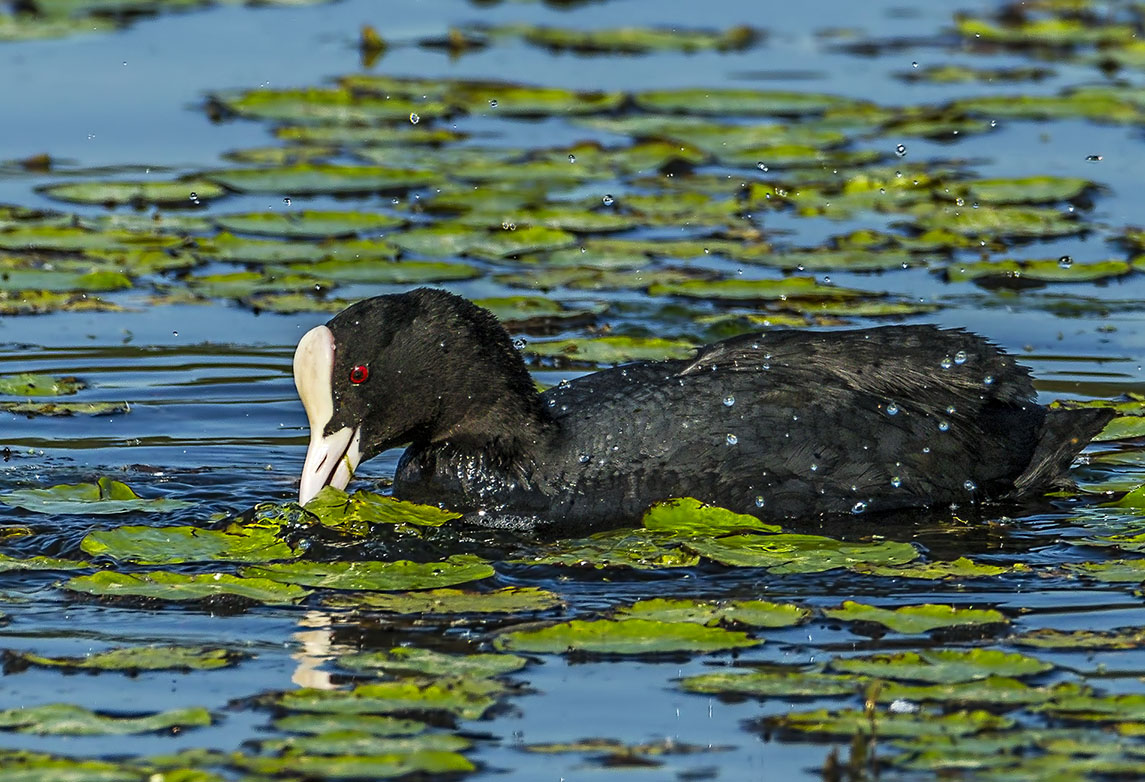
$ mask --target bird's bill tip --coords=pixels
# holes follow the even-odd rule
[[[345,427],[328,435],[323,435],[321,429],[312,429],[299,487],[299,504],[304,505],[316,496],[322,488],[328,485],[344,490],[349,483],[360,461],[360,429]]]

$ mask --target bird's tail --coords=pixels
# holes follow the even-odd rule
[[[1039,438],[1027,468],[1014,482],[1014,488],[1009,496],[1016,497],[1039,490],[1070,483],[1065,476],[1074,458],[1105,426],[1116,414],[1114,410],[1097,408],[1084,409],[1050,409],[1039,434]]]

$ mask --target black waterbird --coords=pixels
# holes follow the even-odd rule
[[[961,330],[915,325],[826,332],[779,330],[738,336],[700,348],[691,359],[634,363],[596,372],[539,393],[509,335],[490,312],[443,290],[419,289],[360,301],[302,337],[294,357],[294,378],[312,429],[298,497],[305,504],[327,483],[344,489],[360,463],[394,446],[409,444],[397,467],[392,493],[398,498],[448,507],[488,525],[584,527],[631,523],[656,501],[685,495],[771,521],[851,513],[865,519],[878,512],[943,504],[1017,499],[1061,484],[1072,460],[1114,414],[1107,410],[1055,410],[1037,404],[1029,371],[982,337]]]

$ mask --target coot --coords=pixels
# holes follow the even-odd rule
[[[863,518],[888,510],[1021,497],[1061,483],[1072,459],[1113,415],[1105,410],[1050,410],[1037,404],[1029,371],[983,338],[961,330],[915,325],[828,332],[780,330],[737,336],[699,349],[691,359],[634,363],[600,371],[539,393],[513,341],[491,313],[456,295],[438,290],[422,289],[360,301],[302,337],[294,356],[294,378],[312,429],[298,497],[305,504],[327,483],[344,489],[359,463],[395,446],[409,444],[398,464],[392,491],[398,498],[448,507],[486,525],[585,527],[633,522],[655,501],[683,495],[770,520],[800,519],[827,514],[853,514]]]

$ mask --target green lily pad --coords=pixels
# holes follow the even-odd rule
[[[505,632],[495,638],[494,645],[498,650],[540,653],[561,653],[578,652],[604,654],[704,653],[758,645],[761,641],[749,638],[745,633],[700,625],[688,622],[667,622],[641,619],[603,620],[575,620],[540,628]]]
[[[405,221],[400,218],[384,214],[346,211],[304,211],[258,212],[216,216],[213,221],[220,227],[228,232],[296,238],[323,238],[352,236],[364,233],[382,231],[402,225]]]
[[[473,114],[489,114],[512,117],[546,117],[605,113],[617,109],[626,98],[621,92],[578,91],[549,87],[534,87],[503,83],[488,82],[458,83],[451,92],[449,98],[451,104]]]
[[[472,741],[459,735],[444,733],[422,733],[414,736],[394,737],[377,736],[365,731],[349,729],[310,736],[260,740],[257,745],[261,752],[296,757],[308,755],[329,756],[354,756],[353,766],[346,766],[355,772],[364,771],[369,763],[378,763],[377,756],[397,756],[431,752],[439,753],[443,752],[452,753],[467,750],[472,746]],[[313,769],[326,777],[330,769],[319,769],[316,764],[308,763],[296,770]],[[335,769],[345,762],[337,757],[330,757],[331,765]]]
[[[304,163],[314,163],[327,162],[341,153],[337,146],[295,145],[286,147],[275,146],[249,147],[231,150],[222,155],[226,160],[238,163],[277,166],[286,166]]]
[[[1114,123],[1140,123],[1143,118],[1142,109],[1133,102],[1118,95],[1116,91],[1091,88],[1073,90],[1057,95],[996,95],[978,96],[956,101],[949,106],[950,110],[997,120],[1005,118],[1039,120],[1062,119],[1083,119],[1105,124]]]
[[[160,646],[154,645],[110,649],[106,651],[91,653],[82,657],[50,657],[27,652],[8,650],[4,661],[9,670],[14,666],[32,666],[48,668],[105,671],[124,671],[132,674],[139,671],[174,670],[184,671],[197,670],[211,670],[233,666],[250,655],[232,650],[218,647],[186,646]]]
[[[99,713],[72,704],[58,703],[9,709],[0,711],[0,729],[41,735],[102,736],[148,733],[212,725],[211,713],[200,707],[178,709],[136,717],[120,717]]]
[[[488,592],[474,592],[451,589],[437,589],[414,592],[388,594],[362,593],[328,596],[322,600],[325,605],[336,608],[350,608],[404,614],[428,614],[445,615],[499,613],[517,614],[532,611],[543,611],[562,606],[563,602],[557,594],[537,587],[505,587]]]
[[[694,115],[785,116],[801,116],[821,114],[832,108],[867,106],[864,102],[838,96],[803,92],[766,91],[726,88],[681,88],[637,93],[634,97],[636,104],[645,111]]]
[[[1010,707],[1040,704],[1088,692],[1086,688],[1072,682],[1066,682],[1050,687],[1034,687],[1012,678],[993,676],[969,682],[944,683],[929,685],[913,685],[890,682],[883,683],[876,696],[881,703],[902,700],[913,702],[939,702],[958,705],[986,705],[995,710]]]
[[[920,230],[945,229],[966,235],[991,237],[1000,239],[1011,238],[1048,238],[1073,235],[1083,232],[1087,227],[1077,219],[1075,214],[1062,213],[1053,208],[1002,206],[987,208],[956,207],[936,208],[929,206],[916,212],[914,223]]]
[[[388,238],[405,251],[432,257],[451,257],[459,255],[471,255],[490,258],[500,258],[527,253],[569,247],[575,243],[575,236],[562,230],[537,226],[526,226],[513,230],[499,229],[491,231],[461,227],[447,224],[395,233]]]
[[[1054,17],[1016,20],[998,24],[972,15],[956,19],[955,28],[963,38],[1006,44],[1052,47],[1121,43],[1130,43],[1138,37],[1135,28],[1129,25],[1105,24],[1093,24],[1081,19]]]
[[[56,402],[0,402],[0,411],[26,416],[30,418],[39,416],[64,417],[79,415],[93,416],[104,416],[129,413],[132,409],[126,402],[98,402],[78,403]]]
[[[1075,199],[1094,186],[1092,182],[1079,178],[1044,176],[1036,176],[1014,179],[998,179],[978,180],[960,183],[959,191],[964,193],[966,201],[974,201],[984,204],[1032,204],[1058,202]]]
[[[86,387],[86,383],[74,377],[61,377],[41,374],[24,373],[12,375],[0,375],[0,394],[11,396],[32,397],[54,397],[74,394]]]
[[[1007,640],[1016,645],[1067,651],[1115,650],[1136,649],[1145,647],[1145,629],[1137,627],[1125,627],[1107,631],[1080,630],[1068,631],[1045,628],[1029,631],[1012,637]]]
[[[328,87],[295,89],[258,89],[241,92],[221,92],[211,96],[212,102],[237,115],[249,118],[299,123],[320,123],[345,126],[360,125],[374,125],[381,122],[410,121],[411,114],[428,119],[446,114],[450,110],[447,105],[437,100],[416,100],[407,95],[383,96],[364,95],[355,90],[338,87]]]
[[[891,249],[868,251],[856,249],[834,250],[812,250],[777,253],[766,250],[754,252],[745,247],[732,255],[733,259],[758,265],[789,270],[808,271],[832,270],[853,271],[869,271],[892,270],[915,264],[915,258],[906,251]]]
[[[967,736],[986,731],[1006,730],[1014,725],[1014,720],[982,710],[969,712],[964,711],[946,714],[935,714],[926,712],[898,713],[852,709],[833,711],[823,709],[809,712],[795,712],[779,716],[765,718],[764,722],[770,729],[790,733],[847,738],[857,735],[866,736],[876,734],[883,739],[934,735],[951,736]]]
[[[133,287],[132,279],[121,272],[107,269],[91,270],[87,264],[79,264],[82,268],[68,268],[72,265],[60,263],[58,268],[10,268],[0,271],[0,290],[13,291],[20,291],[32,289],[62,293],[76,291],[105,292],[123,290]]]
[[[472,266],[461,263],[404,260],[393,262],[378,260],[370,261],[330,260],[308,264],[293,264],[285,268],[289,274],[312,274],[337,283],[402,284],[406,285],[469,279],[481,276],[482,272]]]
[[[927,632],[939,628],[1009,623],[1008,618],[995,609],[972,609],[958,608],[952,605],[928,604],[905,606],[892,610],[863,604],[847,600],[838,609],[825,608],[822,613],[829,618],[845,621],[879,623],[894,632],[907,634]]]
[[[655,598],[638,601],[630,606],[620,608],[617,613],[618,618],[632,618],[674,622],[691,622],[708,625],[713,625],[725,622],[765,628],[788,627],[800,624],[810,616],[811,611],[801,606],[760,600],[726,600],[710,601],[667,598]]]
[[[208,561],[258,562],[297,558],[302,552],[298,547],[287,543],[280,538],[278,529],[262,527],[245,527],[238,524],[233,524],[224,529],[218,530],[187,526],[177,527],[130,526],[91,532],[81,541],[81,550],[92,556],[107,556],[122,562],[153,565]]]
[[[431,506],[402,501],[392,497],[361,491],[350,494],[327,485],[304,508],[315,515],[323,525],[358,534],[368,534],[370,524],[405,524],[435,527],[454,519],[461,518],[461,514]]]
[[[604,336],[592,338],[576,338],[542,342],[534,341],[527,345],[526,352],[533,355],[562,359],[571,362],[580,362],[592,364],[619,364],[633,361],[689,358],[694,352],[695,347],[691,342],[655,337]]]
[[[475,300],[476,304],[491,311],[510,330],[550,329],[559,325],[570,325],[592,321],[597,313],[603,310],[603,306],[596,305],[576,306],[568,306],[552,299],[538,296],[512,296],[480,299]]]
[[[260,578],[245,578],[223,573],[203,573],[190,575],[161,571],[153,571],[143,574],[125,574],[112,571],[101,571],[93,575],[72,578],[62,585],[65,589],[103,597],[131,597],[178,601],[191,601],[228,596],[270,605],[294,604],[311,593],[298,586]]]
[[[493,34],[518,34],[528,43],[554,51],[571,51],[583,54],[602,54],[606,53],[633,54],[667,51],[693,52],[706,50],[725,51],[739,51],[749,48],[759,40],[761,34],[747,26],[737,26],[724,31],[693,30],[674,28],[650,28],[632,27],[586,30],[567,28],[523,26],[524,27],[494,28]]]
[[[0,290],[0,316],[36,315],[57,312],[121,312],[124,308],[116,304],[85,293],[70,292],[66,293],[37,290],[27,290],[15,292]]]
[[[1011,570],[1011,567],[981,564],[964,557],[954,560],[911,564],[906,566],[891,567],[862,562],[849,568],[856,572],[885,577],[909,578],[931,580],[964,579],[996,576]]]
[[[43,556],[35,556],[28,558],[15,558],[5,554],[0,554],[0,573],[16,571],[65,570],[81,569],[91,567],[91,563],[81,561],[61,559]]]
[[[152,234],[120,230],[92,230],[71,226],[50,225],[27,225],[0,231],[0,249],[23,252],[36,250],[69,253],[137,249],[143,247],[152,249],[171,248],[183,242],[181,237],[156,233]]]
[[[44,489],[19,489],[0,496],[0,503],[39,513],[54,514],[72,513],[85,514],[112,514],[134,512],[167,512],[192,506],[192,502],[166,498],[144,499],[125,484],[106,477],[100,477],[97,483],[63,484]]]
[[[1043,260],[1009,260],[987,261],[948,265],[945,271],[948,281],[955,282],[984,279],[1006,279],[1048,282],[1088,282],[1122,276],[1130,273],[1132,269],[1127,262],[1113,259],[1098,262],[1076,263],[1071,260],[1047,259]]]
[[[313,755],[289,753],[279,757],[269,756],[233,755],[232,764],[256,774],[280,776],[285,775],[296,775],[301,778],[357,779],[379,780],[410,776],[414,774],[431,775],[458,774],[472,772],[477,768],[470,760],[457,752],[425,749],[411,752],[395,752],[373,755]]]
[[[48,185],[38,189],[44,195],[58,200],[75,203],[111,206],[126,204],[136,206],[195,207],[226,195],[226,190],[215,183],[200,178],[170,181],[149,180],[129,181],[108,181],[86,180]]]
[[[275,730],[300,734],[315,735],[352,730],[378,736],[407,736],[422,733],[428,728],[427,724],[420,721],[387,716],[349,713],[298,713],[275,719],[272,724]]]
[[[325,145],[329,144],[352,147],[390,145],[409,147],[417,145],[439,145],[466,139],[466,134],[451,129],[402,123],[392,127],[362,127],[338,125],[286,125],[277,127],[272,131],[276,137],[287,143],[309,145]]]
[[[362,672],[374,672],[404,676],[419,675],[435,677],[442,676],[453,676],[487,678],[512,673],[524,667],[527,663],[526,658],[504,654],[485,654],[453,655],[412,647],[397,647],[386,651],[364,652],[340,656],[335,662],[340,668]]]
[[[645,513],[641,522],[645,528],[658,533],[681,537],[699,537],[746,531],[779,532],[781,528],[775,525],[766,524],[753,516],[738,513],[716,506],[712,506],[692,498],[678,498],[655,503]]]
[[[268,292],[304,290],[308,291],[325,290],[334,286],[331,281],[314,276],[305,271],[293,272],[288,270],[282,271],[272,267],[258,272],[248,271],[187,277],[186,283],[192,292],[199,295],[214,298],[230,298],[237,299]],[[307,270],[318,264],[302,267]]]
[[[356,302],[350,299],[319,299],[309,295],[297,293],[287,293],[279,294],[269,293],[243,297],[243,301],[253,309],[260,312],[269,312],[281,314],[292,314],[306,312],[314,312],[337,313]]]
[[[1067,563],[1063,566],[1067,571],[1102,582],[1119,583],[1123,582],[1132,583],[1138,583],[1145,582],[1145,559],[1123,559],[1098,562]]]
[[[350,562],[304,562],[243,568],[240,572],[243,576],[314,587],[347,590],[366,590],[389,591],[438,588],[488,578],[495,572],[491,565],[475,556],[458,554],[439,562],[422,563],[407,561],[382,562],[372,561]]]
[[[287,193],[293,195],[332,194],[348,194],[399,191],[428,186],[438,181],[437,175],[430,171],[372,166],[349,166],[326,164],[301,164],[293,166],[237,169],[221,169],[202,172],[199,176],[236,191],[247,193]]]
[[[333,714],[380,715],[395,713],[448,712],[462,719],[478,719],[507,692],[506,687],[495,679],[454,677],[428,680],[406,679],[398,681],[364,684],[347,691],[304,688],[287,691],[266,699],[269,705],[290,711]]]
[[[974,649],[966,650],[950,649],[875,655],[867,657],[837,658],[829,664],[831,670],[899,681],[914,681],[944,684],[981,680],[992,676],[1021,677],[1043,673],[1052,669],[1052,664],[1025,655],[988,649]]]
[[[752,696],[770,698],[800,698],[841,696],[861,693],[867,682],[861,677],[797,671],[756,671],[752,672],[719,672],[686,677],[680,681],[681,688],[689,692],[721,695]]]
[[[676,282],[653,282],[647,290],[651,296],[675,296],[697,299],[756,301],[803,299],[822,299],[831,300],[852,299],[871,295],[861,291],[823,284],[810,277],[788,277],[780,279],[751,280],[742,278],[719,280],[688,280]]]
[[[519,564],[603,568],[623,567],[644,570],[695,566],[699,561],[699,556],[671,545],[664,545],[664,536],[645,530],[616,530],[608,532],[597,533],[585,538],[555,541],[514,562]]]
[[[1120,722],[1140,722],[1145,720],[1145,694],[1100,695],[1080,694],[1069,697],[1060,698],[1032,709],[1055,717],[1078,721],[1105,723]]]
[[[684,544],[687,549],[708,559],[734,567],[762,567],[773,573],[813,573],[854,566],[859,563],[871,563],[885,565],[900,565],[918,558],[918,552],[911,544],[888,541],[869,543],[849,543],[822,536],[801,534],[780,533],[772,535],[735,535],[712,539],[687,540]]]

